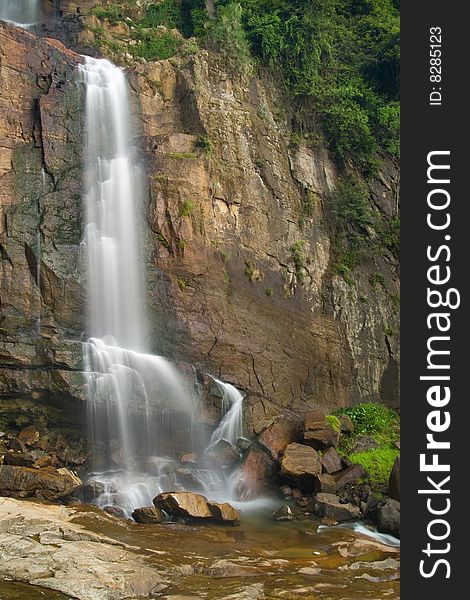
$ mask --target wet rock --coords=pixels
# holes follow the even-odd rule
[[[199,459],[198,455],[195,453],[188,453],[181,456],[180,457],[180,462],[184,464],[187,463],[197,463]]]
[[[400,502],[400,455],[395,460],[390,476],[388,486],[387,494],[392,498]]]
[[[331,447],[326,450],[322,456],[322,461],[323,471],[328,474],[331,474],[341,470],[342,466],[341,460],[335,448]]]
[[[374,513],[378,531],[382,533],[387,533],[399,538],[400,536],[400,502],[391,498],[388,498],[377,506]]]
[[[291,508],[287,505],[284,505],[278,509],[273,515],[273,519],[276,521],[290,521],[294,519],[294,514]]]
[[[248,449],[243,460],[240,471],[239,478],[235,486],[235,492],[238,498],[243,501],[251,500],[259,496],[263,488],[273,476],[275,468],[275,462],[265,448],[256,443],[252,443]]]
[[[127,518],[125,513],[123,509],[117,506],[111,505],[107,505],[102,508],[102,510],[108,514],[117,518]]]
[[[21,430],[17,437],[18,441],[22,444],[27,446],[31,446],[40,440],[40,433],[34,425],[31,425]]]
[[[163,512],[158,507],[154,506],[155,507],[144,507],[135,509],[132,514],[132,518],[138,523],[143,524],[157,524],[162,523],[165,519]]]
[[[238,524],[240,521],[240,513],[228,503],[223,503],[207,502],[213,517],[215,521],[225,522],[233,524]]]
[[[305,443],[318,450],[322,450],[332,446],[337,446],[340,434],[333,429],[325,420],[325,415],[321,411],[315,410],[307,413],[304,424],[304,431],[303,438]]]
[[[237,449],[228,441],[224,439],[219,439],[205,451],[205,455],[214,463],[221,468],[226,469],[231,467],[239,461],[240,455]]]
[[[45,454],[46,455],[39,456],[35,461],[33,466],[36,468],[52,467],[56,467],[58,464],[58,460],[55,454],[51,455]]]
[[[320,475],[322,470],[321,459],[317,452],[309,446],[292,442],[286,449],[281,464],[281,474],[286,477],[293,479],[299,483],[303,487],[313,487],[315,476]]]
[[[293,499],[297,499],[301,497],[302,497],[302,491],[298,488],[294,488],[292,491],[292,497]]]
[[[246,452],[251,445],[252,441],[248,439],[243,437],[239,437],[236,442],[236,446],[237,450],[242,453]]]
[[[354,432],[354,425],[352,421],[349,416],[345,415],[337,415],[340,422],[340,431],[343,433],[350,434]]]
[[[203,519],[227,522],[232,523],[239,522],[240,518],[239,512],[227,503],[221,504],[209,502],[205,496],[189,492],[170,492],[160,494],[153,500],[154,506],[166,512],[176,519],[192,519],[199,520]]]
[[[82,482],[76,475],[66,468],[58,469],[51,468],[37,469],[16,466],[4,465],[0,465],[0,495],[18,497],[22,498],[34,496],[50,500],[56,500],[70,495],[80,489]]]
[[[322,474],[315,477],[314,490],[316,493],[321,492],[326,493],[335,494],[337,490],[336,482],[335,478],[331,475],[327,474]]]
[[[29,454],[21,452],[16,452],[11,450],[4,454],[3,460],[3,464],[7,465],[25,467],[32,467],[35,462],[34,458]]]
[[[178,482],[184,489],[198,492],[203,490],[203,485],[196,475],[189,469],[177,469],[175,472],[176,477]]]
[[[92,503],[99,498],[99,496],[107,491],[110,491],[105,484],[99,481],[93,480],[88,480],[83,486],[81,492],[84,503]],[[114,488],[110,493],[118,491]]]
[[[352,450],[352,453],[365,452],[369,450],[375,449],[379,447],[379,445],[372,437],[368,436],[364,436],[360,437]]]
[[[272,423],[260,434],[257,441],[268,449],[274,459],[279,459],[282,455],[289,444],[298,440],[300,436],[302,424],[301,418],[297,415],[290,413],[277,416]]]
[[[357,482],[362,479],[365,479],[367,476],[366,472],[363,467],[359,464],[354,464],[346,469],[334,475],[336,482],[337,490],[341,490],[343,488],[348,484]]]
[[[333,494],[324,493],[320,493],[315,496],[315,512],[321,516],[328,518],[338,522],[352,520],[360,518],[361,514],[359,508],[350,504],[342,504],[337,496]]]
[[[281,485],[280,491],[281,495],[286,499],[292,499],[293,495],[292,489],[287,485],[283,485],[282,487]]]
[[[352,466],[353,464],[353,462],[346,456],[342,456],[341,459],[342,468],[345,469],[346,469]]]

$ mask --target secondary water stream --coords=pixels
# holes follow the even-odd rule
[[[40,0],[0,0],[0,20],[10,22],[20,27],[28,29],[34,26],[40,19],[41,13]]]

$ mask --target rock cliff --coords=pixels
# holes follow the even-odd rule
[[[202,50],[189,56],[130,66],[128,70],[136,130],[147,177],[146,275],[153,349],[179,362],[191,363],[236,385],[248,394],[247,417],[249,424],[273,415],[281,407],[295,409],[320,406],[330,409],[372,399],[398,404],[398,264],[388,251],[363,259],[348,282],[334,270],[335,242],[332,201],[339,178],[356,174],[352,165],[340,171],[322,143],[309,147],[291,141],[289,108],[280,90],[268,77],[238,76],[217,56]],[[82,88],[76,77],[80,56],[61,43],[0,23],[0,231],[1,275],[0,418],[11,423],[26,410],[39,414],[43,407],[64,413],[64,406],[84,397],[80,341],[86,339],[83,271],[80,254],[82,235]],[[390,221],[395,216],[399,178],[396,164],[385,158],[376,175],[366,182],[370,204]]]

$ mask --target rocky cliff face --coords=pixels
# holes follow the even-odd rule
[[[298,409],[313,406],[332,408],[370,399],[398,403],[397,264],[386,254],[363,261],[353,274],[354,282],[346,283],[332,268],[335,243],[331,201],[340,173],[323,145],[313,148],[290,144],[289,114],[275,86],[254,77],[238,78],[216,57],[200,50],[196,55],[134,66],[128,70],[136,125],[148,178],[146,265],[153,350],[229,380],[248,393],[248,421],[256,422],[284,407]],[[84,397],[80,341],[85,339],[84,282],[80,263],[82,155],[82,92],[75,69],[81,57],[54,41],[0,23],[0,165],[1,337],[0,413],[18,414],[26,406],[35,411],[53,403],[59,411],[66,401]],[[388,160],[368,186],[371,203],[390,219],[395,215],[398,179],[397,167]]]

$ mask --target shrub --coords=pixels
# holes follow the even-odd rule
[[[344,414],[350,417],[355,427],[355,434],[360,435],[368,434],[368,435],[380,433],[388,431],[395,434],[399,426],[399,420],[396,411],[382,404],[376,403],[362,403],[355,406],[341,409],[338,414]]]
[[[344,226],[348,224],[359,229],[374,224],[374,214],[370,207],[369,200],[369,194],[367,186],[360,180],[342,178],[339,183],[336,191],[333,197],[333,210],[340,225]]]
[[[146,30],[138,30],[134,37],[137,39],[137,44],[130,47],[131,52],[136,56],[146,59],[147,61],[162,60],[170,58],[176,54],[177,50],[181,44],[181,40],[172,35],[170,32],[161,32],[151,29]]]
[[[145,17],[140,21],[140,25],[144,27],[154,28],[161,25],[171,28],[182,29],[182,18],[180,5],[178,0],[161,0],[158,4],[156,3],[149,4],[146,9]]]
[[[97,17],[101,19],[108,19],[110,23],[115,25],[123,19],[123,16],[120,5],[110,5],[106,7],[95,7],[92,12]]]
[[[224,55],[239,72],[248,71],[251,63],[251,54],[246,34],[242,22],[242,10],[241,5],[235,2],[231,2],[224,6],[220,6],[217,11],[216,17],[209,21],[206,30],[205,39],[210,47]]]
[[[180,204],[180,208],[179,213],[181,217],[190,217],[194,212],[195,207],[193,201],[191,200],[185,200]]]

